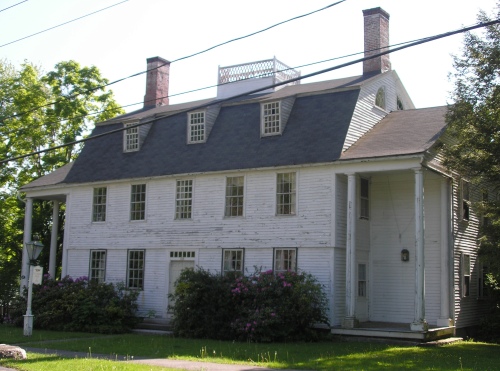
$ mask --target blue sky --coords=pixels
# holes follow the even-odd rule
[[[17,65],[27,60],[36,64],[46,71],[50,71],[57,62],[72,59],[83,65],[96,65],[105,77],[112,81],[146,70],[146,58],[157,56],[172,60],[191,54],[228,40],[251,33],[287,19],[321,8],[336,1],[270,0],[254,0],[247,2],[232,0],[193,1],[153,0],[129,0],[107,10],[38,35],[0,48],[0,58]],[[216,84],[218,67],[272,58],[277,58],[291,67],[363,51],[363,23],[362,10],[380,6],[390,14],[390,43],[394,44],[437,34],[474,24],[480,8],[492,14],[496,0],[348,0],[343,3],[318,13],[279,26],[258,35],[228,44],[192,58],[171,64],[170,95]],[[448,80],[448,73],[452,71],[452,54],[459,54],[463,36],[459,35],[391,54],[391,62],[418,108],[443,105],[449,102],[449,92],[452,88]],[[0,13],[0,45],[20,38],[120,2],[120,0],[30,0]],[[111,86],[119,103],[124,105],[142,102],[145,90],[145,74]],[[361,64],[302,81],[308,82],[361,74]],[[172,97],[171,104],[215,96],[215,89],[210,89],[199,92]],[[341,60],[299,69],[303,75],[347,61]],[[15,4],[22,0],[1,0],[0,10]],[[127,111],[142,107],[138,104]]]

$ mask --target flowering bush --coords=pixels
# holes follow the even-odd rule
[[[321,286],[313,276],[305,273],[287,272],[275,274],[271,271],[261,272],[256,270],[251,276],[211,274],[203,270],[185,270],[177,283],[176,292],[171,298],[175,299],[174,310],[174,331],[178,336],[203,337],[218,339],[233,339],[258,342],[292,340],[311,340],[318,334],[312,329],[315,324],[328,323],[326,313],[327,301]]]
[[[124,289],[123,285],[114,285],[110,283],[98,283],[94,281],[89,281],[87,277],[72,278],[67,276],[60,280],[54,280],[48,275],[44,275],[42,285],[33,285],[32,309],[34,316],[34,327],[49,330],[93,332],[102,333],[121,333],[129,330],[140,321],[135,315],[137,308],[137,301],[138,292]],[[23,315],[26,311],[26,299],[21,297],[18,301],[13,315],[15,323],[21,326],[23,322]]]

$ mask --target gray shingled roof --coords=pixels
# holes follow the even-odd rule
[[[397,111],[392,112],[383,119],[346,151],[341,155],[341,160],[345,160],[407,155],[422,153],[429,149],[437,140],[443,132],[446,126],[445,119],[445,115],[447,110],[446,106],[435,107],[420,109]]]

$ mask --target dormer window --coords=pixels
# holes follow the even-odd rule
[[[275,102],[265,103],[261,105],[262,109],[261,132],[262,136],[267,136],[272,135],[281,134],[281,115],[280,113],[281,105],[279,101]]]
[[[188,143],[200,143],[205,142],[206,138],[205,115],[205,111],[199,111],[197,112],[189,113],[188,118]]]
[[[376,94],[375,101],[375,105],[384,110],[386,109],[386,102],[385,91],[384,87],[380,87],[377,92]]]
[[[133,126],[138,124],[137,123],[128,123],[130,124],[125,124],[126,129],[124,133],[124,150],[125,152],[129,152],[138,151],[140,146],[139,135],[139,127],[137,126],[133,127]]]

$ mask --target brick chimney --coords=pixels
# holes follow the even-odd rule
[[[363,10],[364,20],[364,56],[367,57],[386,50],[389,43],[389,14],[379,7],[375,8]],[[391,66],[389,54],[363,61],[363,74],[374,73],[382,73],[391,70]]]
[[[151,108],[163,105],[168,105],[169,74],[170,62],[160,57],[147,58],[147,71],[148,69],[146,80],[146,93],[144,99],[144,108]]]

